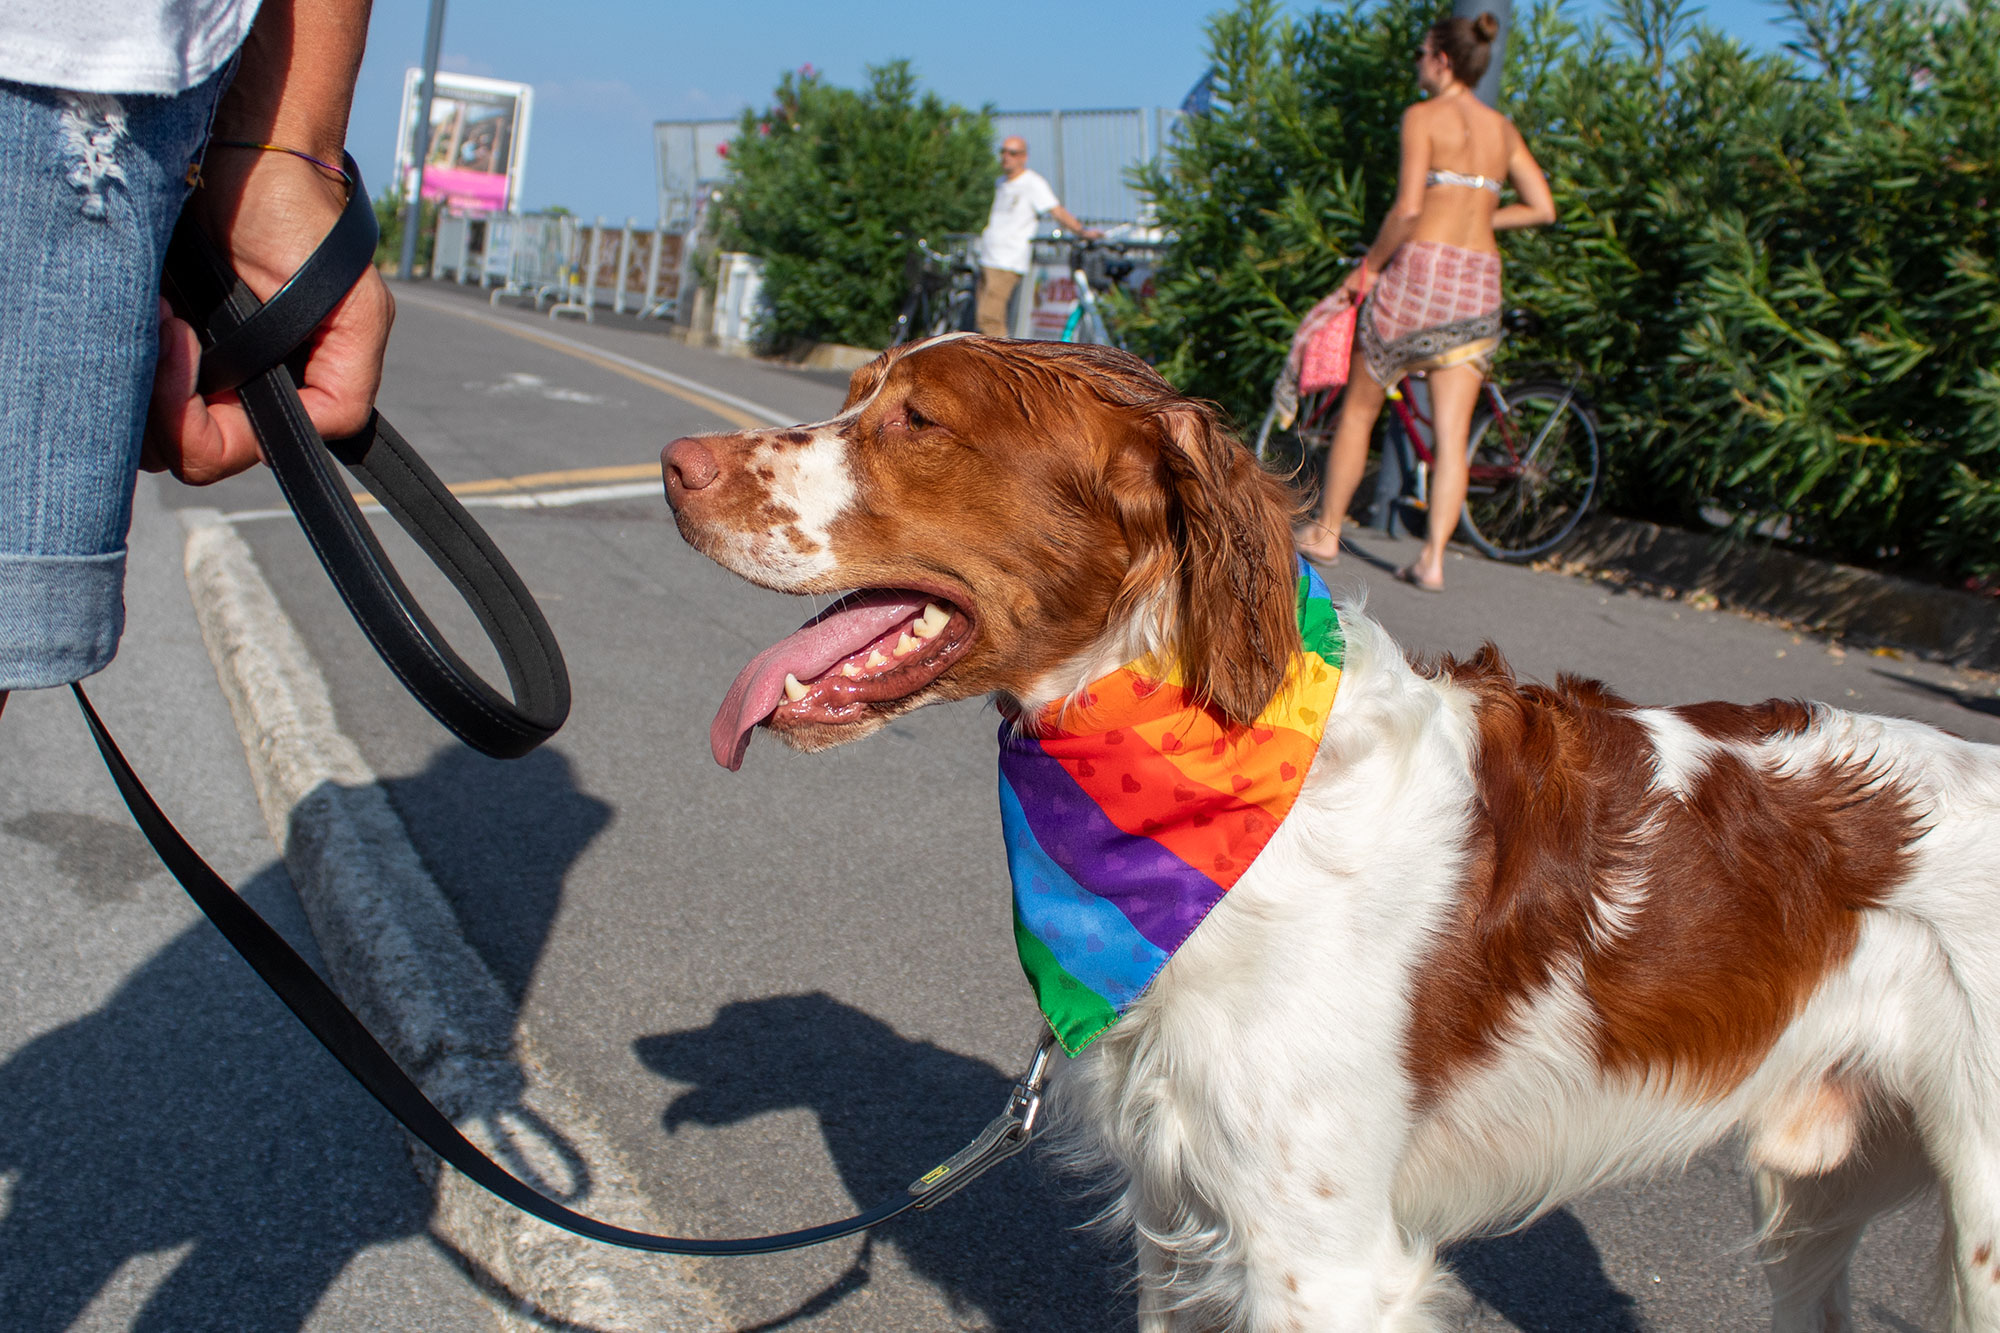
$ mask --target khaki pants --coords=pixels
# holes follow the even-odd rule
[[[981,267],[977,303],[977,330],[982,334],[1001,337],[1008,336],[1007,317],[1009,303],[1023,275],[1009,270]]]

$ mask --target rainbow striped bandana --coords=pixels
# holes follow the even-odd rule
[[[1001,727],[999,796],[1015,906],[1015,934],[1021,962],[1050,1026],[1070,1056],[1084,1049],[1124,1013],[1262,851],[1298,796],[1318,747],[1338,684],[1344,649],[1339,619],[1323,581],[1301,560],[1296,607],[1304,648],[1274,700],[1250,726],[1233,724],[1193,702],[1179,677],[1146,657],[1094,681],[1069,706],[1050,705],[1037,737]]]

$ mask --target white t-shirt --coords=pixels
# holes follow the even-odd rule
[[[1017,176],[998,179],[988,223],[980,238],[978,256],[981,266],[1025,274],[1031,265],[1032,241],[1039,216],[1057,207],[1059,200],[1047,181],[1032,169],[1025,169]]]
[[[260,0],[0,0],[0,78],[24,84],[86,92],[173,94],[195,87],[220,69],[241,46],[257,12]]]

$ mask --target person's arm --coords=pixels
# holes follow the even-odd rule
[[[1047,210],[1057,221],[1062,226],[1087,238],[1094,239],[1102,237],[1104,233],[1099,229],[1087,227],[1079,220],[1061,205],[1057,203]]]
[[[1361,262],[1349,274],[1340,289],[1348,293],[1350,301],[1358,301],[1408,237],[1422,211],[1430,153],[1429,136],[1424,133],[1419,120],[1422,108],[1420,103],[1407,109],[1401,123],[1401,155],[1396,196],[1382,223],[1375,240]]]
[[[1510,122],[1507,129],[1512,140],[1508,165],[1508,177],[1517,195],[1517,202],[1499,208],[1495,212],[1492,225],[1497,230],[1525,228],[1550,225],[1557,217],[1551,191],[1544,174],[1525,144],[1525,140]]]
[[[346,203],[346,190],[339,178],[288,153],[219,146],[223,140],[277,145],[339,164],[368,25],[370,0],[265,0],[244,47],[237,76],[219,106],[198,189],[189,204],[197,219],[259,299],[268,299],[317,247]],[[200,485],[235,474],[261,461],[256,439],[234,392],[203,399],[194,392],[200,345],[193,329],[162,306],[160,359],[154,384],[143,465]],[[311,337],[299,397],[316,427],[329,439],[355,434],[365,426],[378,388],[394,302],[380,276],[371,267]]]

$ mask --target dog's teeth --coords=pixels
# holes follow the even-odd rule
[[[795,675],[788,673],[785,678],[784,689],[787,698],[791,701],[796,702],[804,698],[807,693],[807,687],[798,680]]]
[[[848,679],[857,679],[862,675],[861,667],[853,661],[848,661],[841,666],[841,674]]]
[[[904,656],[917,650],[921,645],[920,640],[912,636],[909,632],[905,631],[899,637],[894,647],[894,653],[898,656]]]
[[[949,613],[934,603],[927,603],[923,615],[913,623],[911,631],[918,639],[928,639],[936,636],[949,621]]]
[[[872,651],[866,661],[866,665],[870,668],[878,668],[888,665],[890,660],[878,649]]]

